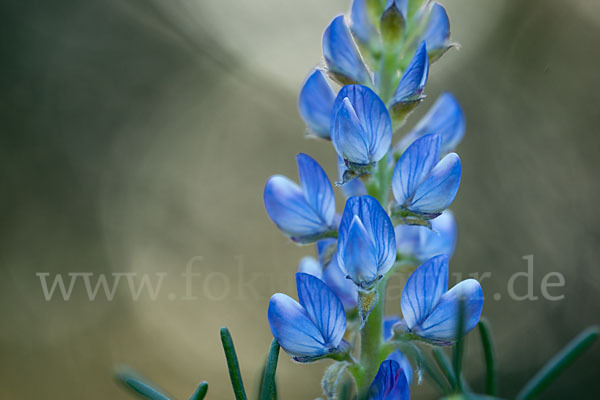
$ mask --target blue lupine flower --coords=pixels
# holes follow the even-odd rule
[[[448,255],[440,255],[430,259],[417,268],[406,282],[401,298],[401,307],[404,320],[394,328],[417,335],[427,341],[439,344],[449,344],[457,339],[456,334],[459,315],[458,310],[460,299],[464,299],[464,333],[468,332],[476,326],[480,318],[483,305],[483,293],[479,282],[473,279],[464,280],[448,291]]]
[[[328,262],[321,262],[312,257],[303,257],[300,262],[298,268],[298,272],[307,273],[320,279],[333,291],[343,304],[345,310],[350,310],[356,307],[357,303],[357,288],[350,280],[346,279],[344,274],[339,267],[336,257],[329,257]],[[317,250],[322,242],[331,242],[325,246],[335,248],[337,240],[333,239],[323,239],[317,243]],[[320,251],[329,251],[327,249]]]
[[[369,166],[383,158],[390,148],[392,136],[392,128],[390,116],[382,100],[368,87],[360,85],[347,85],[340,90],[334,103],[331,126],[331,139],[338,155],[343,158],[350,170],[359,170]]]
[[[398,225],[395,229],[396,240],[398,253],[414,257],[421,262],[425,261],[436,255],[445,254],[451,258],[456,247],[457,237],[457,227],[455,218],[453,214],[450,210],[446,210],[439,216],[431,221],[431,229],[425,226],[413,225]]]
[[[354,0],[351,7],[350,24],[350,28],[357,40],[364,44],[368,45],[373,41],[377,34],[377,32],[369,17],[366,0]]]
[[[385,360],[381,364],[377,374],[369,389],[367,396],[367,400],[408,400],[410,397],[409,386],[405,374],[399,364],[393,360]]]
[[[429,54],[430,62],[437,60],[443,53],[453,46],[449,39],[450,37],[450,22],[445,8],[439,3],[435,2],[431,9],[427,26],[421,39],[426,42]]]
[[[342,84],[348,84],[359,83],[368,84],[371,80],[371,76],[353,39],[350,31],[344,19],[344,15],[338,15],[332,21],[326,29],[324,33],[322,41],[323,55],[327,65],[330,76],[338,81]]]
[[[460,160],[457,154],[451,153],[440,160],[441,137],[437,135],[426,135],[414,141],[402,155],[395,166],[392,179],[392,190],[397,203],[393,208],[393,214],[398,215],[408,223],[419,223],[419,220],[428,220],[436,217],[450,205],[456,196],[460,182],[461,170]],[[414,216],[418,221],[410,221]]]
[[[322,71],[318,69],[314,69],[309,75],[304,83],[299,96],[299,111],[309,130],[313,134],[321,138],[330,139],[330,126],[332,109],[335,98],[335,94],[328,82]]]
[[[422,117],[413,130],[409,133],[394,147],[394,151],[402,153],[412,142],[418,138],[431,133],[440,135],[442,140],[441,149],[441,154],[452,152],[462,139],[465,132],[465,117],[463,111],[455,97],[451,94],[446,92],[439,96],[439,97],[426,114]]]
[[[297,161],[299,175],[301,186],[281,175],[272,176],[267,182],[264,191],[264,200],[266,211],[271,219],[283,233],[299,244],[310,243],[335,231],[335,200],[333,190],[326,174],[317,162],[306,154],[298,154]]]
[[[367,191],[365,186],[363,182],[359,179],[353,179],[346,182],[341,185],[341,189],[347,198],[354,196],[359,196],[366,195]],[[343,159],[338,155],[338,176],[339,182],[344,182],[344,174],[346,170],[346,165]]]
[[[394,230],[390,219],[385,211],[375,198],[367,196],[352,197],[347,200],[340,224],[337,253],[339,265],[343,272],[359,287],[363,289],[368,289],[392,267],[396,257],[396,248]]]
[[[277,293],[272,296],[269,303],[268,318],[272,334],[284,350],[298,361],[310,361],[337,352],[344,351],[347,346],[342,340],[346,329],[346,317],[342,303],[328,286],[319,279],[306,273],[296,273],[297,290],[299,302],[284,294]]]
[[[429,68],[429,62],[427,54],[427,48],[424,40],[416,50],[415,54],[403,74],[391,101],[391,107],[394,114],[403,115],[414,108],[424,97],[422,94],[427,81]]]
[[[412,382],[413,373],[412,366],[407,358],[400,350],[396,350],[389,354],[386,360],[393,360],[397,362],[404,373],[409,386]]]

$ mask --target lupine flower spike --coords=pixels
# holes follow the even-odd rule
[[[438,216],[451,204],[457,193],[460,182],[461,170],[460,160],[457,154],[451,153],[440,160],[441,137],[437,135],[425,135],[414,142],[402,155],[395,166],[392,179],[392,189],[396,202],[392,208],[392,215],[404,223],[430,226],[429,220]]]
[[[317,162],[309,156],[304,154],[298,154],[297,159],[298,170],[301,186],[281,175],[275,175],[267,181],[264,191],[264,203],[268,215],[284,234],[294,241],[300,244],[310,243],[327,236],[335,234],[336,228],[334,224],[335,218],[335,200],[331,184],[326,174]]]

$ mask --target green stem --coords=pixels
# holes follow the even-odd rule
[[[453,369],[450,361],[446,355],[441,348],[435,347],[432,352],[435,361],[438,366],[442,371],[446,377],[451,388],[455,389],[457,386],[457,381],[456,376]]]
[[[383,102],[386,103],[391,99],[395,88],[395,84],[397,69],[397,52],[393,50],[385,49],[382,56],[379,77],[379,81],[377,84],[378,93]]]
[[[463,352],[464,352],[464,330],[465,308],[465,299],[461,297],[458,303],[458,318],[456,332],[456,341],[454,346],[453,363],[454,376],[456,381],[456,387],[459,392],[463,392],[462,381],[461,376]]]
[[[194,393],[190,398],[189,400],[203,400],[205,397],[207,393],[208,389],[208,383],[204,381],[205,382],[201,382],[197,389]]]
[[[494,346],[490,327],[487,319],[482,318],[478,324],[478,328],[481,338],[486,367],[486,392],[488,395],[495,396],[497,392],[497,383],[496,376],[495,357]]]
[[[593,326],[586,329],[577,336],[549,361],[525,386],[516,396],[516,400],[527,400],[537,398],[548,385],[552,382],[585,351],[592,345],[597,338],[600,332],[600,327]]]
[[[385,296],[385,288],[388,280],[384,278],[378,284],[375,290],[378,292],[378,300],[376,305],[369,315],[361,332],[361,341],[360,362],[364,369],[363,386],[361,393],[365,393],[377,373],[380,362],[380,349],[382,344]]]
[[[222,327],[220,333],[222,343],[227,361],[228,369],[236,400],[247,400],[238,361],[233,342],[230,332],[226,327]]]

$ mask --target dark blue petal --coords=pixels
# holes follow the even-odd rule
[[[268,314],[268,318],[271,331],[274,337],[285,351],[293,356],[318,356],[326,354],[329,352],[326,341],[319,330],[311,320],[302,306],[297,302],[285,294],[277,293],[272,296],[269,303]]]
[[[441,160],[431,172],[429,176],[417,189],[414,194],[411,204],[408,209],[415,213],[433,214],[441,212],[450,206],[457,194],[460,182],[461,172],[461,168],[460,159],[456,153],[450,153]]]
[[[461,297],[464,299],[465,312],[464,329],[465,334],[474,328],[477,324],[481,315],[483,304],[483,293],[479,282],[473,279],[468,279],[459,283],[443,295],[428,317],[420,323],[414,333],[427,339],[441,341],[453,341],[457,339],[455,336],[457,331],[459,302]]]
[[[309,256],[304,256],[300,261],[297,270],[297,272],[305,273],[316,277],[321,279],[323,274],[323,269],[318,261],[314,258]]]
[[[409,387],[404,372],[396,361],[392,360],[387,360],[382,362],[375,378],[369,389],[367,397],[368,400],[409,400]]]
[[[400,350],[396,350],[389,354],[386,360],[393,360],[397,362],[404,373],[409,386],[412,382],[413,372],[412,366],[407,358]]]
[[[264,202],[267,213],[271,219],[279,228],[284,234],[296,241],[302,243],[308,241],[312,238],[330,230],[329,224],[321,218],[306,200],[305,195],[297,184],[285,177],[280,175],[270,177],[265,186],[264,195]]]
[[[327,175],[318,163],[308,155],[301,153],[297,155],[297,162],[300,182],[306,201],[328,226],[332,226],[335,215],[335,199],[333,189]]]
[[[344,183],[341,187],[346,197],[359,196],[366,195],[367,193],[366,189],[363,183],[360,179],[353,179],[348,182]],[[338,178],[341,183],[343,180],[343,175],[346,169],[346,166],[343,158],[338,155]]]
[[[394,169],[392,181],[392,188],[395,199],[399,205],[407,205],[411,203],[416,192],[419,187],[426,179],[439,161],[440,152],[441,138],[437,135],[426,135],[418,139],[402,154]]]
[[[433,6],[429,15],[429,21],[422,38],[427,44],[427,49],[431,52],[439,50],[444,50],[449,46],[450,28],[450,24],[448,16],[444,7],[440,4],[436,2]]]
[[[441,152],[444,154],[452,152],[462,139],[465,132],[465,117],[461,107],[456,99],[452,94],[445,92],[440,96],[422,119],[418,123],[413,130],[404,137],[395,147],[395,151],[402,153],[413,141],[422,136],[431,133],[440,135],[442,140],[441,147]]]
[[[391,104],[394,105],[398,103],[411,102],[420,99],[428,78],[429,62],[425,42],[422,42],[418,47],[416,52],[404,73],[394,94]]]
[[[404,320],[408,328],[412,329],[428,317],[442,296],[447,291],[448,279],[448,256],[444,255],[440,255],[432,258],[417,268],[411,275],[406,283],[401,296],[401,307]]]
[[[370,75],[354,42],[349,29],[345,23],[343,15],[337,15],[332,21],[325,31],[322,39],[323,54],[329,70],[335,78],[345,83],[367,83],[371,80]]]
[[[373,25],[370,20],[366,4],[366,0],[354,0],[351,9],[351,15],[350,28],[355,37],[362,43],[367,44],[371,42],[371,41],[377,33]]]
[[[347,235],[346,245],[341,250],[340,256],[338,259],[340,266],[345,274],[350,277],[355,284],[362,287],[371,284],[377,280],[378,276],[378,263],[375,244],[374,244],[370,234],[366,230],[358,216],[354,216]]]
[[[328,139],[330,136],[330,123],[333,103],[335,99],[335,94],[321,71],[315,68],[307,78],[302,87],[299,98],[299,108],[301,116],[311,132],[320,137]]]
[[[303,273],[296,273],[296,279],[299,302],[306,311],[306,313],[315,326],[317,327],[323,338],[326,346],[332,350],[336,349],[340,344],[346,329],[346,318],[343,305],[339,299],[329,287],[321,280],[311,275]]]
[[[334,146],[339,155],[345,159],[358,164],[367,164],[378,161],[386,155],[390,147],[392,138],[392,126],[390,116],[384,103],[370,88],[360,85],[346,85],[338,93],[333,106],[332,120],[331,124],[332,130],[331,135]],[[354,159],[345,156],[343,150],[356,154]],[[359,120],[361,129],[355,127],[354,115]],[[361,141],[354,136],[361,135]],[[349,112],[350,107],[355,113]]]

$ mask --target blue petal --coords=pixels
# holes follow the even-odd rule
[[[360,179],[353,179],[341,185],[341,188],[347,198],[349,197],[366,195],[367,193],[366,189],[363,183]],[[343,175],[346,169],[346,166],[343,158],[338,155],[338,178],[340,182],[343,181]]]
[[[441,147],[441,152],[444,154],[451,152],[457,146],[464,136],[465,130],[465,117],[463,111],[455,97],[451,93],[445,92],[440,96],[422,119],[418,123],[413,130],[404,137],[395,147],[395,152],[404,152],[409,145],[416,139],[424,135],[432,133],[440,135],[442,140]]]
[[[431,221],[431,229],[425,226],[413,225],[399,225],[395,228],[397,249],[400,254],[410,255],[415,257],[422,262],[434,256],[444,254],[452,257],[456,246],[457,238],[457,228],[456,221],[451,211],[446,210],[438,217]]]
[[[324,266],[328,264],[332,258],[335,258],[335,253],[337,250],[337,240],[332,238],[327,238],[325,239],[319,240],[316,244],[317,257],[321,265]]]
[[[455,341],[458,321],[458,313],[459,301],[461,297],[465,300],[465,311],[464,330],[465,334],[474,328],[477,324],[481,315],[483,304],[483,293],[479,282],[473,279],[468,279],[459,283],[443,295],[428,317],[418,326],[414,333],[428,339],[442,341]]]
[[[270,299],[268,311],[268,318],[271,331],[274,337],[285,351],[294,356],[320,356],[328,353],[329,349],[326,345],[326,341],[319,330],[311,320],[302,306],[292,298],[284,294],[276,293]]]
[[[450,153],[441,160],[431,172],[430,176],[419,186],[415,192],[409,208],[411,211],[419,213],[434,214],[440,212],[448,208],[456,196],[459,187],[461,174],[461,168],[460,159],[456,153]]]
[[[309,318],[321,333],[327,347],[334,349],[338,347],[343,338],[346,328],[346,318],[343,305],[339,299],[329,287],[319,279],[311,275],[303,273],[297,273],[296,277],[298,296],[300,304],[304,307]]]
[[[361,196],[359,197],[352,197],[347,200],[340,224],[338,239],[338,260],[343,271],[344,269],[344,261],[341,256],[347,245],[349,231],[354,217],[357,215],[365,229],[369,234],[376,248],[377,262],[378,267],[377,274],[384,275],[392,266],[396,257],[396,247],[395,236],[393,226],[388,215],[376,199],[370,196]]]
[[[324,221],[307,202],[304,194],[298,185],[284,176],[278,175],[270,177],[265,186],[264,193],[264,202],[267,213],[271,219],[279,228],[286,235],[296,241],[302,243],[308,242],[313,238],[330,230],[327,221]]]
[[[341,249],[340,257],[338,259],[340,266],[346,275],[350,277],[355,284],[361,287],[367,286],[379,279],[376,249],[370,234],[366,230],[358,216],[354,216],[347,235],[346,246]]]
[[[428,78],[429,62],[425,42],[422,42],[419,46],[415,54],[401,78],[398,86],[393,96],[392,105],[399,103],[416,100],[420,99]]]
[[[450,24],[448,16],[444,7],[440,4],[436,2],[433,6],[429,15],[429,21],[422,38],[427,44],[427,49],[430,51],[442,50],[447,48],[449,44],[450,30]]]
[[[401,320],[398,316],[387,316],[384,318],[383,329],[383,337],[384,341],[390,340],[393,336],[394,332],[393,331],[393,326]]]
[[[299,110],[302,117],[311,132],[320,137],[328,139],[330,136],[330,125],[332,108],[335,98],[335,94],[321,71],[315,68],[309,75],[304,83],[299,96]]]
[[[413,372],[412,366],[407,358],[400,350],[396,350],[389,354],[386,360],[393,360],[397,362],[404,373],[409,386],[412,382]]]
[[[408,0],[388,0],[385,8],[386,10],[390,8],[393,5],[403,16],[406,20],[407,15],[408,5]]]
[[[311,275],[321,279],[323,274],[323,270],[320,263],[314,258],[309,256],[305,256],[300,260],[297,271],[303,273]]]
[[[392,179],[392,188],[394,196],[398,204],[405,205],[410,204],[418,188],[426,179],[439,161],[440,152],[441,138],[437,135],[426,135],[421,138],[417,139],[402,155],[395,166]]]
[[[302,187],[306,201],[328,226],[332,226],[335,215],[335,199],[333,189],[327,175],[318,163],[308,155],[301,153],[297,155],[297,161],[300,183]]]
[[[367,397],[368,400],[409,400],[409,387],[404,373],[399,364],[393,360],[387,360],[382,362],[375,378],[369,389]]]
[[[357,304],[357,300],[358,292],[357,287],[351,280],[347,279],[345,275],[339,266],[338,261],[336,256],[334,256],[328,266],[323,272],[323,280],[334,292],[342,302],[346,311],[355,308]]]
[[[351,9],[351,15],[350,28],[355,37],[361,42],[365,44],[369,44],[376,34],[377,33],[373,25],[370,20],[366,4],[366,0],[354,0]]]
[[[417,254],[421,252],[422,245],[422,237],[421,232],[431,230],[427,227],[416,225],[409,225],[401,224],[395,227],[395,233],[397,246],[397,250],[401,255],[412,256],[416,257]]]
[[[448,279],[448,256],[444,255],[440,255],[432,258],[417,268],[411,275],[406,283],[401,296],[401,306],[403,317],[409,329],[412,329],[428,317],[442,296],[447,291]]]
[[[370,75],[364,63],[356,45],[353,40],[350,31],[345,23],[343,15],[337,15],[325,30],[322,41],[323,54],[328,67],[335,77],[345,82],[341,83],[366,83],[370,82]]]
[[[345,159],[357,164],[361,164],[365,165],[370,164],[369,149],[370,146],[367,135],[357,115],[348,98],[344,98],[340,107],[334,110],[334,121],[332,125],[331,139],[335,149],[338,154]]]
[[[392,126],[390,116],[384,103],[370,88],[360,85],[345,85],[338,93],[333,105],[332,122],[332,141],[339,155],[352,162],[362,164],[378,161],[386,155],[390,147],[392,138]],[[363,130],[353,128],[353,132],[347,132],[341,125],[341,118],[352,118],[345,114],[340,113],[349,103]],[[341,140],[346,141],[356,141],[358,156],[362,162],[344,156],[343,152],[338,147],[342,147]],[[356,130],[362,135],[362,142],[345,136],[354,135]]]

